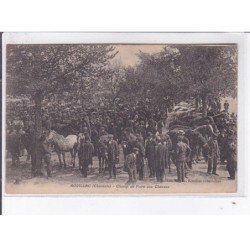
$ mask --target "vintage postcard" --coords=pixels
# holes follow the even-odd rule
[[[61,42],[49,42],[43,39],[33,42],[25,38],[11,42],[7,38],[4,45],[4,133],[5,139],[3,151],[5,181],[4,186],[6,195],[58,195],[62,194],[79,195],[89,194],[114,195],[215,194],[234,194],[238,192],[237,139],[237,117],[238,57],[239,48],[237,43],[231,42],[183,43],[154,42],[114,41],[102,42],[100,35],[99,42],[84,40],[75,43],[61,38]]]

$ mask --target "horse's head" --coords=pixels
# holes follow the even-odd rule
[[[46,140],[49,142],[53,142],[54,135],[54,131],[52,130],[48,132],[46,136]]]

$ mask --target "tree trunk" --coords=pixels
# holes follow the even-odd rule
[[[37,92],[34,96],[35,108],[35,122],[34,141],[33,155],[32,166],[32,174],[35,175],[39,175],[41,174],[42,158],[42,153],[40,149],[40,139],[42,132],[42,96],[41,92]]]
[[[206,93],[202,95],[202,111],[203,117],[207,117],[207,112],[208,100],[208,96]]]

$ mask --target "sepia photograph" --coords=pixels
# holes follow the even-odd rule
[[[186,1],[129,1],[119,4],[115,1],[36,1],[2,1],[0,18],[0,42],[1,128],[0,215],[1,246],[5,250],[13,249],[38,250],[48,247],[61,250],[83,246],[88,249],[126,250],[131,248],[147,250],[166,246],[172,250],[179,249],[206,250],[214,248],[234,250],[240,245],[249,245],[248,230],[244,230],[249,224],[248,215],[250,211],[250,176],[248,155],[250,142],[250,83],[250,55],[249,8],[243,0],[232,4],[222,1],[206,1],[201,4],[196,0]]]
[[[214,194],[237,194],[237,108],[238,62],[238,43],[181,43],[172,44],[99,43],[21,44],[6,44],[5,55],[6,84],[5,89],[5,147],[2,152],[5,162],[5,194],[10,195],[20,194],[27,195],[44,195],[57,194],[84,195],[88,194],[115,195]]]

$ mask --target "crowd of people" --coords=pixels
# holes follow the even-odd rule
[[[220,160],[222,164],[226,162],[230,180],[234,180],[236,175],[237,163],[237,115],[229,113],[229,102],[224,102],[224,111],[221,111],[220,101],[209,102],[210,116],[203,120],[199,126],[186,127],[171,131],[164,125],[168,114],[160,109],[143,106],[133,107],[125,106],[119,106],[107,111],[104,107],[100,108],[82,111],[81,106],[76,103],[70,103],[60,102],[60,106],[47,103],[42,110],[42,123],[44,131],[54,130],[63,135],[75,134],[79,138],[77,147],[79,162],[79,167],[84,178],[88,176],[89,166],[93,165],[93,157],[98,157],[100,174],[104,175],[107,170],[109,174],[108,179],[116,178],[119,161],[121,151],[124,155],[123,170],[128,173],[128,184],[147,178],[154,179],[159,182],[163,182],[168,172],[173,172],[172,164],[176,165],[177,175],[176,182],[184,182],[192,168],[192,163],[199,161],[202,155],[208,164],[207,174],[217,175],[217,165]],[[25,147],[28,152],[31,146],[29,143],[34,133],[34,112],[33,107],[26,98],[25,100],[7,103],[7,148],[11,155],[14,165],[18,165],[20,155]],[[46,167],[48,177],[51,176],[52,168],[50,160],[51,156],[51,145],[43,134],[40,139],[41,149]],[[149,170],[149,176],[146,176],[146,166]]]

